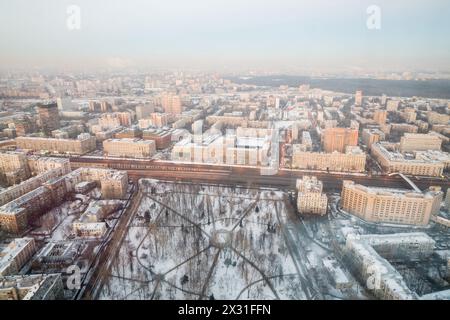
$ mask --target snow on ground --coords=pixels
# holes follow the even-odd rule
[[[144,197],[112,269],[111,275],[101,294],[102,299],[206,299],[213,297],[219,299],[304,299],[305,295],[302,291],[293,260],[288,250],[277,219],[275,207],[283,215],[285,196],[284,192],[273,190],[264,190],[206,185],[163,182],[154,180],[146,180],[140,184],[145,193]]]

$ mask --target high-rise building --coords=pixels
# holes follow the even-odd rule
[[[358,130],[346,128],[328,128],[323,130],[322,139],[323,150],[328,153],[336,151],[343,153],[345,152],[347,146],[357,146],[358,142]]]
[[[162,106],[165,112],[165,113],[172,114],[181,114],[183,110],[181,99],[180,96],[167,94],[162,96],[161,101]]]
[[[387,116],[387,111],[383,110],[375,110],[373,117],[373,119],[377,124],[382,125],[386,124]]]
[[[358,90],[357,92],[356,90],[355,97],[355,105],[359,106],[363,106],[362,105],[363,94],[362,91]]]
[[[137,120],[139,120],[147,117],[152,113],[154,112],[154,108],[152,104],[149,103],[145,104],[136,106],[135,110],[136,112],[136,116]]]
[[[46,104],[41,104],[37,106],[37,109],[39,120],[40,125],[43,131],[46,135],[50,135],[52,131],[60,128],[60,121],[59,112],[58,108],[57,103],[48,103]]]

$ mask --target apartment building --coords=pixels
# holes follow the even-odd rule
[[[327,206],[328,200],[326,195],[322,193],[323,185],[321,181],[317,180],[317,178],[313,176],[305,176],[301,179],[297,179],[296,187],[298,192],[297,199],[297,208],[299,213],[306,214],[325,215],[327,211]]]
[[[423,154],[415,158],[413,157],[408,157],[397,151],[399,145],[383,142],[372,144],[371,150],[371,154],[376,161],[377,161],[386,173],[402,173],[406,175],[425,176],[441,176],[446,166],[446,162],[441,160],[431,159],[423,159]]]
[[[77,139],[58,139],[52,138],[30,137],[19,137],[15,139],[17,147],[21,149],[39,151],[46,151],[62,153],[66,153],[80,155],[96,150],[96,142],[95,137],[91,136],[86,133],[78,135]]]
[[[425,226],[429,223],[431,215],[436,214],[439,210],[443,195],[439,187],[430,187],[430,189],[423,193],[404,189],[396,189],[372,187],[367,187],[362,185],[356,184],[352,181],[344,180],[341,196],[341,205],[343,210],[360,218],[368,222],[401,224]]]
[[[120,171],[104,169],[90,168],[80,168],[63,176],[58,176],[54,178],[36,185],[34,181],[29,183],[35,188],[30,191],[13,199],[0,207],[0,229],[13,234],[19,234],[27,229],[31,220],[40,216],[49,210],[53,207],[58,205],[64,201],[65,195],[75,191],[75,187],[82,182],[94,182],[100,185],[103,199],[124,199],[126,195],[128,186],[128,176],[126,171]],[[30,188],[22,188],[27,190]],[[55,171],[62,169],[58,168]]]
[[[34,238],[16,238],[9,243],[6,247],[2,248],[0,246],[0,276],[12,275],[18,273],[23,266],[29,261],[36,251],[36,246]]]
[[[400,143],[400,152],[404,153],[405,152],[419,151],[434,150],[441,150],[442,141],[437,135],[429,134],[421,134],[405,133],[403,137],[401,138]]]
[[[358,146],[358,130],[347,128],[325,128],[322,133],[322,144],[324,152],[329,153],[336,151],[341,153],[345,152],[347,146]]]
[[[131,139],[109,139],[104,141],[103,142],[103,149],[106,156],[120,157],[139,158],[148,158],[154,155],[156,151],[156,146],[155,141],[151,140]]]

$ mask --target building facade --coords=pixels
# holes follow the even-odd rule
[[[29,261],[36,251],[36,246],[34,238],[17,238],[12,241],[4,248],[0,252],[0,276],[12,275],[18,273],[23,266]]]
[[[368,222],[400,224],[426,226],[429,222],[431,215],[436,214],[439,210],[443,195],[439,188],[433,187],[423,193],[410,190],[368,187],[356,184],[352,181],[344,180],[341,196],[341,206],[343,210],[360,218]]]
[[[330,153],[324,153],[308,152],[303,150],[301,145],[293,145],[292,168],[301,169],[321,170],[326,171],[360,172],[364,172],[366,163],[366,155],[360,148],[349,148],[346,153],[340,153],[336,152]]]
[[[336,151],[341,153],[345,152],[347,146],[358,146],[358,130],[346,128],[328,128],[323,130],[322,135],[322,144],[324,152],[330,153]]]
[[[75,139],[58,139],[52,138],[30,137],[20,137],[16,138],[16,144],[18,148],[27,150],[44,151],[73,154],[80,155],[96,150],[96,142],[95,137],[88,134],[81,134]]]
[[[148,158],[154,155],[156,151],[156,146],[155,141],[151,140],[131,139],[109,139],[104,141],[103,142],[103,149],[106,156],[120,157],[141,158]]]
[[[418,158],[407,158],[396,150],[397,146],[389,143],[373,143],[371,149],[371,154],[375,160],[379,163],[383,170],[387,173],[401,173],[406,175],[425,176],[442,176],[446,163],[440,160],[431,160],[433,159],[426,160],[420,159],[420,155]]]
[[[306,214],[325,215],[327,212],[327,206],[328,200],[326,195],[322,193],[323,185],[316,177],[305,176],[301,179],[298,179],[296,184],[298,193],[297,198],[297,208],[299,213]]]
[[[50,135],[52,131],[60,128],[60,121],[59,112],[58,108],[57,103],[51,103],[47,104],[41,104],[37,106],[37,110],[39,122],[43,132],[47,135]]]
[[[441,150],[442,141],[437,135],[427,134],[421,134],[405,133],[403,137],[401,138],[400,143],[400,152],[404,153],[405,152],[421,151],[434,150]]]

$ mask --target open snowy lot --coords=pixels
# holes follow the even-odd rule
[[[270,189],[250,189],[246,188],[164,182],[155,180],[140,180],[140,187],[143,197],[135,217],[127,233],[118,256],[114,262],[109,278],[101,293],[101,299],[303,299],[323,298],[321,291],[328,290],[316,283],[316,275],[322,273],[321,262],[328,252],[304,236],[295,224],[291,225],[288,209],[288,196],[283,192]]]

